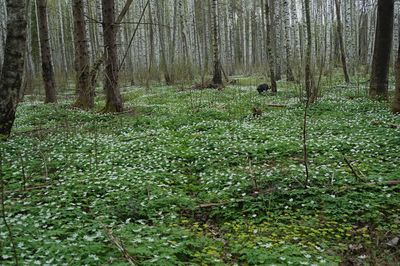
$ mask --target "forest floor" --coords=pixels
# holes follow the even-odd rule
[[[221,90],[180,90],[175,87],[127,88],[122,91],[127,112],[116,116],[72,109],[68,101],[57,105],[48,105],[27,101],[20,105],[12,138],[1,146],[1,174],[5,185],[3,191],[6,221],[10,225],[13,237],[11,242],[4,220],[0,221],[0,265],[14,264],[13,242],[21,264],[32,265],[257,265],[400,265],[400,249],[395,237],[400,237],[400,186],[388,182],[400,179],[400,117],[391,114],[387,103],[374,102],[367,99],[363,88],[339,86],[326,86],[321,99],[308,110],[307,142],[310,178],[306,189],[303,153],[303,129],[304,105],[299,103],[296,87],[282,82],[277,96],[258,95],[254,86],[232,86]],[[253,107],[263,111],[261,116],[252,116]],[[98,97],[99,110],[104,99]]]

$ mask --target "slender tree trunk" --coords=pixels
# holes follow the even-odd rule
[[[368,60],[368,14],[366,10],[366,0],[363,0],[362,5],[362,9],[360,17],[359,41],[359,54],[360,62],[362,65],[366,65]]]
[[[149,80],[151,76],[156,60],[155,51],[155,44],[154,46],[155,41],[154,34],[153,18],[152,7],[150,3],[148,7],[149,31],[149,46],[150,44],[149,51],[149,56],[148,73],[148,77],[146,82],[148,87],[149,87]]]
[[[281,80],[282,76],[281,65],[281,40],[280,17],[280,1],[275,0],[270,2],[270,11],[271,9],[270,15],[271,17],[270,24],[272,36],[275,38],[271,38],[272,52],[273,50],[274,58],[275,76],[275,80]]]
[[[395,96],[392,109],[393,113],[398,114],[400,114],[400,39],[399,37],[399,41],[398,52],[395,67],[395,75],[396,83]]]
[[[5,47],[4,61],[0,81],[0,140],[5,139],[9,136],[15,119],[15,115],[19,97],[19,93],[21,88],[24,64],[24,56],[25,52],[27,28],[26,13],[26,0],[7,0],[7,15],[8,19],[7,26],[7,37]]]
[[[102,0],[103,24],[104,39],[105,55],[105,83],[106,101],[105,112],[123,112],[123,107],[122,98],[118,86],[118,58],[116,40],[116,36],[117,28],[115,24],[115,0]]]
[[[75,46],[77,50],[76,55],[75,62],[77,74],[76,90],[78,94],[75,104],[76,107],[84,109],[90,109],[94,107],[94,88],[90,82],[90,61],[86,27],[84,9],[84,5],[83,0],[73,0],[72,6],[73,10],[74,22],[74,34]]]
[[[220,59],[219,49],[218,28],[218,19],[217,8],[218,0],[213,0],[212,5],[212,22],[213,26],[212,28],[213,32],[212,36],[213,52],[213,65],[214,69],[212,82],[214,83],[212,84],[219,86],[223,85],[222,78],[222,73]]]
[[[60,30],[61,51],[62,63],[62,72],[64,73],[66,82],[68,81],[68,67],[66,54],[65,36],[64,31],[63,12],[62,0],[59,0],[58,3],[58,11]]]
[[[52,56],[51,52],[50,43],[47,12],[47,0],[37,0],[38,17],[39,25],[40,45],[41,51],[42,69],[42,73],[45,89],[45,103],[53,103],[57,101],[56,96],[55,80],[54,75]]]
[[[275,58],[273,52],[271,40],[271,36],[272,30],[271,21],[274,16],[271,14],[270,9],[269,0],[266,0],[265,4],[266,22],[267,32],[266,37],[267,45],[266,43],[267,48],[269,67],[270,71],[271,87],[271,91],[274,93],[278,92],[277,91],[277,86],[275,72]]]
[[[0,4],[0,71],[1,73],[4,56],[4,50],[6,39],[6,24],[7,18],[6,5],[5,1],[2,1]]]
[[[191,60],[191,56],[189,52],[189,48],[188,35],[186,28],[187,23],[186,16],[186,8],[184,5],[183,0],[179,0],[179,10],[180,18],[181,38],[182,46],[183,50],[183,54],[184,60],[183,60],[188,71],[188,76],[192,78],[193,76],[192,71]]]
[[[336,13],[337,17],[337,30],[339,41],[340,50],[342,67],[343,69],[345,80],[346,83],[350,83],[350,80],[347,68],[347,65],[345,51],[343,37],[343,28],[341,19],[341,15],[340,4],[339,0],[335,0]]]
[[[386,100],[388,99],[388,76],[392,44],[393,30],[394,2],[394,0],[379,0],[378,4],[377,21],[374,52],[372,66],[371,81],[369,93],[370,97],[375,99]]]
[[[160,54],[161,58],[160,59],[161,63],[161,67],[164,73],[164,76],[166,84],[169,85],[173,83],[173,79],[171,77],[169,69],[167,62],[165,42],[165,36],[163,27],[162,23],[163,23],[162,9],[161,11],[160,1],[156,1],[156,6],[158,21],[159,38],[160,48]]]
[[[311,103],[313,103],[316,99],[317,94],[315,96],[313,85],[314,87],[313,81],[311,65],[312,45],[311,23],[310,8],[310,0],[305,0],[304,3],[306,19],[307,42],[306,54],[305,63],[305,82],[307,97],[307,101]]]
[[[32,3],[30,0],[26,8],[27,29],[25,58],[24,69],[24,73],[23,77],[22,86],[20,90],[19,99],[19,101],[22,101],[27,90],[28,91],[32,91],[33,85],[33,81],[35,73],[35,68],[32,55],[32,21],[31,16],[32,12]]]
[[[285,38],[286,61],[286,77],[288,81],[295,81],[294,77],[291,64],[292,64],[291,48],[290,43],[290,15],[289,0],[284,0],[283,5],[284,20]]]

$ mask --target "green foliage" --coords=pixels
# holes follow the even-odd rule
[[[335,265],[344,260],[375,264],[398,260],[400,256],[384,244],[400,232],[400,199],[397,186],[388,186],[383,183],[400,177],[398,150],[400,146],[399,128],[390,125],[400,125],[400,118],[392,115],[385,103],[373,102],[363,97],[358,88],[324,87],[324,97],[309,109],[308,144],[311,173],[309,189],[303,189],[304,172],[302,149],[303,106],[298,100],[296,87],[283,83],[277,96],[259,96],[254,87],[236,86],[223,90],[181,91],[173,87],[129,88],[122,93],[129,112],[118,115],[106,115],[95,112],[84,112],[70,108],[68,102],[59,105],[21,104],[13,136],[7,143],[1,143],[2,173],[4,184],[6,220],[11,224],[20,260],[25,264],[70,265],[127,265],[126,260],[108,235],[109,229],[139,265],[306,265],[317,264]],[[13,264],[12,249],[5,225],[0,221],[0,264]],[[264,111],[262,117],[253,117],[251,111],[254,106]],[[348,159],[357,173],[357,179],[343,157]],[[98,98],[97,106],[101,106],[104,99]],[[249,78],[248,82],[256,84],[260,82]],[[278,104],[287,107],[271,107]]]

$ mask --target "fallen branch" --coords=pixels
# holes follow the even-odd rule
[[[381,182],[384,184],[389,186],[393,186],[400,185],[400,180],[389,180],[391,181]]]
[[[41,185],[29,187],[25,187],[24,190],[16,192],[17,191],[7,190],[3,192],[7,195],[10,195],[12,193],[16,193],[20,195],[23,194],[25,194],[31,191],[38,190],[47,189],[52,185],[48,184],[46,185]]]
[[[361,181],[362,179],[355,169],[351,164],[351,163],[347,158],[347,157],[343,155],[344,157],[344,159],[347,165],[348,165],[356,179],[357,182]]]
[[[371,124],[376,125],[382,125],[390,127],[388,128],[398,129],[400,128],[400,124],[387,123],[380,121],[372,121]]]
[[[135,260],[129,253],[124,246],[121,240],[114,236],[111,230],[107,230],[107,233],[108,237],[110,240],[118,249],[123,255],[130,265],[136,265]]]
[[[212,203],[206,203],[198,205],[194,208],[197,209],[207,208],[218,207],[234,203],[240,203],[244,202],[249,199],[239,198],[241,199],[236,199],[232,201],[227,201]],[[255,198],[259,196],[274,192],[272,191],[275,191],[275,188],[268,188],[270,189],[258,190],[253,191],[251,195]]]
[[[289,105],[279,104],[268,104],[265,106],[270,107],[281,108],[285,108]]]
[[[215,207],[220,207],[230,203],[234,203],[239,202],[235,200],[236,201],[215,202],[217,203],[206,203],[198,205],[194,208],[198,209],[203,209]],[[243,202],[243,200],[239,201],[241,202]]]
[[[396,129],[400,128],[400,124],[396,124],[388,123],[387,125],[391,128]]]

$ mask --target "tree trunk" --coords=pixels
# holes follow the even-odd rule
[[[0,4],[0,47],[0,73],[1,73],[4,56],[4,50],[6,39],[6,24],[7,18],[6,5],[5,1],[2,1]]]
[[[48,24],[47,9],[47,0],[37,0],[38,17],[39,25],[40,45],[41,51],[42,73],[45,89],[45,103],[53,103],[57,101],[53,66],[50,43]]]
[[[19,97],[19,101],[23,101],[24,96],[27,91],[31,92],[33,91],[33,87],[35,72],[35,68],[32,55],[32,21],[31,16],[32,12],[32,3],[30,0],[26,7],[27,30],[26,41],[25,61],[24,66],[24,71],[22,83],[22,86],[20,90]]]
[[[26,15],[26,0],[7,0],[7,15],[8,19],[7,28],[7,37],[5,47],[4,61],[0,81],[0,139],[5,139],[10,135],[11,129],[15,119],[15,115],[18,102],[19,94],[21,87],[24,64],[24,55],[26,43],[27,26]]]
[[[277,86],[275,74],[275,60],[272,48],[271,37],[272,30],[271,21],[274,16],[271,14],[269,6],[269,0],[266,0],[265,6],[266,18],[266,22],[267,32],[266,37],[267,45],[266,43],[267,49],[268,59],[270,72],[271,86],[271,91],[274,93],[278,92],[277,91]]]
[[[375,38],[375,45],[372,66],[371,81],[369,93],[370,97],[379,100],[388,100],[388,76],[392,44],[393,28],[394,4],[394,0],[379,0],[378,3],[377,22]]]
[[[90,62],[88,42],[87,39],[85,22],[84,5],[83,0],[73,0],[72,6],[73,10],[74,22],[74,37],[77,57],[75,58],[76,62],[75,62],[77,74],[76,90],[78,94],[75,104],[76,107],[84,109],[92,109],[94,106],[94,88],[91,84],[90,79]]]
[[[400,114],[400,38],[399,40],[398,52],[397,56],[395,70],[396,87],[395,92],[395,96],[393,104],[392,110],[394,114]]]
[[[160,55],[161,67],[164,73],[164,76],[166,84],[169,85],[173,83],[173,79],[170,74],[169,68],[167,62],[165,42],[165,37],[163,25],[162,26],[163,20],[163,11],[161,10],[160,1],[156,1],[157,16],[159,35]]]
[[[340,50],[342,67],[343,69],[345,80],[346,83],[350,83],[350,80],[347,68],[347,65],[345,51],[343,37],[343,28],[341,20],[341,13],[339,0],[335,0],[336,13],[337,17],[337,30],[339,41]]]
[[[270,24],[272,36],[275,38],[271,38],[272,51],[274,55],[275,79],[276,80],[280,81],[282,77],[281,64],[281,41],[280,16],[280,1],[275,0],[270,2],[270,8],[272,12],[270,12],[271,20],[270,19]]]
[[[311,103],[315,102],[317,96],[315,92],[312,74],[311,66],[312,44],[311,24],[310,11],[310,0],[306,0],[304,1],[305,5],[306,25],[307,37],[307,46],[306,50],[305,67],[305,83],[307,96],[307,100],[310,104]]]
[[[58,11],[60,31],[61,50],[62,66],[62,72],[64,73],[65,77],[65,82],[68,82],[68,69],[67,58],[66,54],[67,54],[66,50],[65,39],[64,29],[63,14],[63,9],[62,2],[64,1],[59,0],[58,3]]]
[[[105,83],[106,101],[105,112],[123,112],[123,105],[122,100],[118,86],[118,58],[116,40],[116,34],[117,28],[115,24],[115,5],[114,0],[102,0],[103,24],[104,39],[105,55]]]
[[[219,49],[218,30],[218,21],[217,6],[218,2],[217,0],[213,0],[212,5],[212,22],[213,26],[212,28],[213,32],[212,36],[213,50],[213,69],[214,67],[213,77],[212,81],[214,85],[221,86],[223,85],[222,78],[222,73],[220,59]]]
[[[106,59],[106,52],[107,50],[105,46],[105,50],[103,52],[92,65],[92,69],[90,71],[90,76],[91,86],[95,87],[98,73],[102,64],[103,64]],[[119,25],[123,20],[133,1],[134,0],[127,0],[124,7],[120,13],[115,23],[117,25]],[[100,34],[101,39],[102,37],[103,43],[105,42],[104,38],[104,29],[100,31],[103,32],[103,34]],[[103,14],[102,6],[101,8],[102,12],[101,13]],[[104,25],[101,26],[104,28]]]
[[[289,0],[284,0],[283,3],[283,7],[284,19],[285,39],[286,60],[286,75],[287,81],[295,81],[294,77],[291,64],[292,64],[291,52],[290,39],[290,17]]]

